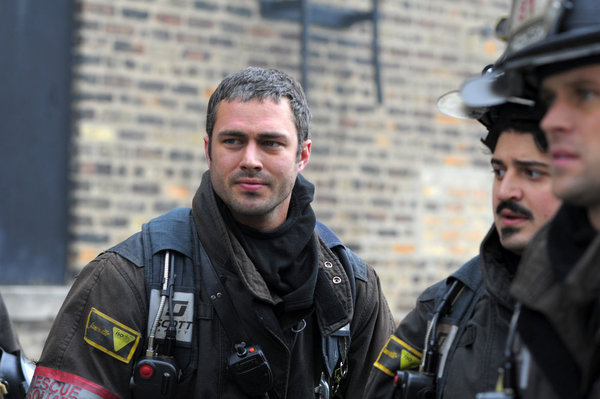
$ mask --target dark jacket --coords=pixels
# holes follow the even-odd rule
[[[520,370],[527,382],[522,398],[600,398],[600,235],[590,226],[585,210],[564,204],[559,210],[552,221],[537,234],[525,253],[511,288],[511,294],[523,304],[518,326],[518,333],[531,358],[530,366]]]
[[[0,295],[0,347],[5,351],[10,353],[14,353],[20,350],[20,346],[19,342],[2,297]]]
[[[503,351],[513,307],[513,302],[508,294],[512,273],[518,262],[518,258],[501,246],[496,230],[493,226],[480,246],[480,266],[485,287],[478,298],[464,330],[456,337],[457,345],[454,352],[449,353],[444,375],[438,382],[444,385],[443,392],[438,389],[437,397],[450,398],[474,398],[477,393],[494,389],[499,368],[503,359]],[[431,318],[434,305],[446,291],[447,279],[427,288],[419,297],[415,308],[399,324],[394,336],[401,341],[404,348],[411,347],[417,356],[411,361],[402,369],[417,369],[421,358],[427,329],[427,323]],[[394,363],[393,367],[382,367],[376,363],[372,370],[367,389],[366,398],[392,398],[394,388],[393,377],[400,368],[400,361],[405,361],[399,353],[399,361]]]
[[[374,270],[367,266],[366,280],[356,279],[356,301],[353,305],[350,283],[338,257],[321,241],[319,245],[319,264],[327,276],[340,277],[324,285],[321,297],[336,296],[342,307],[333,312],[317,303],[307,312],[287,319],[274,313],[276,300],[232,233],[226,227],[214,200],[198,202],[195,198],[192,209],[200,240],[232,301],[240,318],[239,323],[264,351],[274,373],[274,384],[270,398],[312,398],[324,364],[321,353],[321,334],[329,334],[350,321],[351,345],[349,352],[349,370],[341,385],[341,398],[361,398],[369,369],[385,339],[393,329],[393,322]],[[37,388],[43,392],[45,378],[55,379],[55,370],[68,373],[65,379],[70,384],[82,387],[89,383],[105,397],[130,398],[129,382],[133,366],[145,347],[148,306],[144,284],[144,268],[138,267],[115,253],[109,252],[102,254],[85,267],[73,286],[51,330],[39,363],[40,378],[35,379],[30,393]],[[206,292],[200,291],[196,330],[198,354],[195,371],[184,375],[178,393],[180,398],[246,398],[231,379],[226,368],[227,359],[232,353],[232,344],[213,309]],[[93,307],[117,322],[122,330],[127,331],[131,341],[115,357],[113,349],[83,338],[103,329],[101,325],[91,326],[89,316]],[[307,326],[298,334],[291,331],[303,317]],[[135,349],[133,343],[136,336],[141,337]],[[83,383],[70,375],[82,377]],[[103,317],[94,312],[93,317]],[[129,344],[133,353],[128,353]]]
[[[24,397],[28,386],[29,380],[33,371],[34,365],[24,357],[15,331],[2,297],[0,295],[0,397],[7,399],[19,399]],[[6,395],[2,396],[1,392],[7,391]]]

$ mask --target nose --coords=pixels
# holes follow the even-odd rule
[[[523,196],[523,190],[519,182],[519,178],[512,173],[507,172],[504,177],[500,180],[496,182],[496,195],[500,201],[514,200],[518,201],[522,200]]]
[[[559,97],[557,96],[547,110],[540,122],[540,126],[550,140],[556,134],[568,132],[573,128],[572,120],[567,103]]]
[[[262,163],[260,155],[260,150],[257,145],[257,144],[253,142],[249,142],[244,148],[242,158],[240,163],[240,167],[245,170],[255,170],[257,171],[262,169]]]

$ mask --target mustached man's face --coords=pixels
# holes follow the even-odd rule
[[[494,222],[502,244],[505,248],[516,254],[521,254],[536,232],[555,214],[561,202],[553,195],[552,190],[550,171],[550,155],[542,152],[536,145],[532,134],[519,133],[505,130],[500,136],[491,160],[491,164],[494,172],[493,197]]]

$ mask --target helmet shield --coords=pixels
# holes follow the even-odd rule
[[[443,95],[439,98],[436,105],[442,114],[461,119],[478,119],[484,115],[488,111],[488,107],[470,107],[466,105],[460,95],[460,91],[454,90]]]

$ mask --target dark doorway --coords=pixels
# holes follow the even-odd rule
[[[71,128],[70,109],[71,63],[73,20],[73,2],[69,0],[37,1],[0,0],[0,284],[64,284],[67,256],[68,173],[69,141]]]

